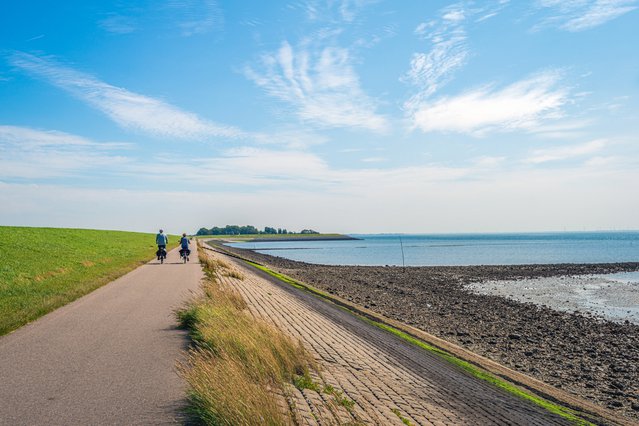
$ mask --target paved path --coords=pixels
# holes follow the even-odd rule
[[[544,425],[567,424],[563,419],[471,376],[427,351],[415,347],[392,335],[366,323],[333,305],[292,287],[275,282],[271,277],[232,258],[214,252],[213,256],[222,257],[245,276],[243,280],[227,277],[222,274],[220,278],[239,290],[248,303],[252,314],[265,318],[295,337],[300,338],[315,356],[320,366],[320,375],[315,379],[323,385],[328,384],[344,392],[345,396],[356,403],[350,411],[334,403],[334,398],[323,392],[318,393],[307,389],[302,392],[296,391],[295,404],[300,412],[299,423],[312,425],[345,424],[356,420],[364,424],[403,425],[400,415],[414,425]]]
[[[76,301],[51,313],[11,334],[0,338],[0,425],[27,425],[170,424],[182,421],[179,410],[183,405],[184,385],[175,372],[175,364],[188,342],[184,332],[177,330],[172,311],[198,286],[203,274],[195,255],[187,265],[179,263],[178,251],[172,250],[163,266],[153,261]]]

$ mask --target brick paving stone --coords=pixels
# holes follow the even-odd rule
[[[298,417],[306,424],[330,425],[350,423],[384,425],[403,425],[402,420],[391,410],[396,409],[414,425],[557,425],[570,424],[567,420],[518,398],[472,376],[434,354],[405,342],[399,338],[367,323],[337,307],[308,293],[279,282],[233,258],[214,252],[213,257],[222,258],[244,276],[243,280],[221,275],[220,279],[237,290],[246,301],[252,314],[271,322],[294,338],[300,339],[314,356],[320,368],[318,382],[321,388],[330,385],[355,404],[349,410],[335,403],[335,398],[323,392],[318,393],[308,389],[295,393],[295,404],[299,409]]]

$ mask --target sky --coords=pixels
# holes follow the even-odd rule
[[[412,233],[525,232],[639,229],[639,0],[424,1],[346,0],[239,1],[207,0],[68,1],[58,2],[25,0],[0,4],[0,225],[68,227],[144,231],[195,232],[198,228],[235,224],[348,233],[408,232]]]

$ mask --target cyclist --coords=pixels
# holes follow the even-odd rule
[[[190,254],[190,248],[189,250],[190,241],[187,237],[186,233],[183,233],[180,241],[181,247],[180,254],[182,255],[183,252],[186,253],[187,261]]]
[[[156,243],[158,246],[158,250],[157,255],[159,261],[160,258],[160,254],[163,250],[165,253],[166,246],[168,243],[168,235],[164,234],[162,229],[160,229],[158,234],[156,236]]]

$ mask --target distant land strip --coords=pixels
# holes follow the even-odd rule
[[[257,234],[259,235],[200,235],[199,238],[206,239],[212,239],[220,241],[237,242],[271,242],[300,241],[330,241],[353,240],[358,240],[360,239],[346,235],[340,234],[281,234],[281,236],[267,235]]]
[[[267,242],[290,241],[329,241],[352,240],[360,240],[357,238],[346,235],[324,235],[320,234],[314,237],[307,235],[297,237],[293,236],[285,236],[280,238],[264,237],[257,237],[246,242]]]

